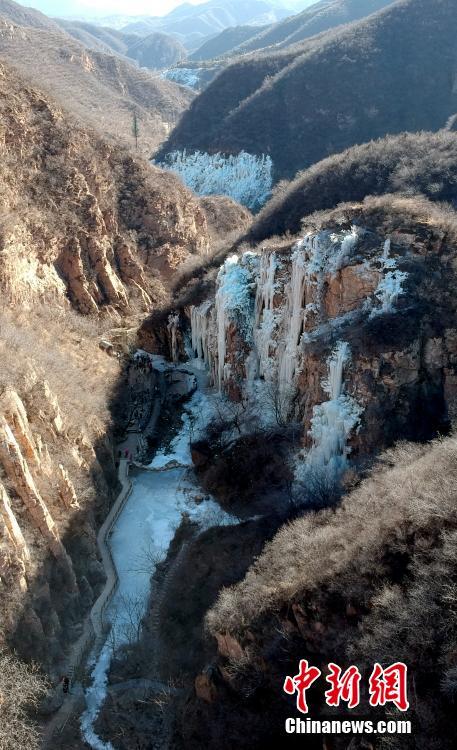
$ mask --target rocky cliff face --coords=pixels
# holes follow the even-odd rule
[[[329,478],[344,477],[341,503],[306,507],[306,501],[263,550],[240,583],[221,590],[217,601],[206,615],[206,627],[218,656],[196,678],[177,728],[177,746],[196,747],[249,748],[282,744],[285,718],[296,715],[295,700],[282,691],[285,675],[296,673],[301,658],[327,672],[329,662],[358,665],[365,681],[376,662],[404,661],[414,677],[409,684],[411,706],[408,715],[416,727],[415,737],[393,739],[394,748],[428,748],[438,736],[437,747],[451,749],[457,742],[453,725],[456,622],[447,602],[450,578],[455,574],[456,512],[455,474],[456,436],[442,437],[455,422],[457,311],[454,298],[457,237],[455,217],[425,201],[388,196],[307,218],[301,236],[227,258],[218,274],[215,293],[181,314],[181,325],[190,320],[192,350],[209,368],[214,384],[238,402],[249,418],[251,404],[264,420],[301,421],[303,442],[295,466],[298,491],[327,492]],[[386,747],[381,739],[332,737],[334,749]],[[312,717],[334,716],[324,701],[324,677],[312,695]],[[257,431],[256,440],[273,441],[273,430]],[[337,718],[355,718],[341,704]],[[400,440],[398,444],[379,456],[380,450]],[[322,747],[322,737],[309,747]],[[395,715],[381,710],[377,717]],[[440,440],[424,442],[439,433]]]
[[[121,372],[121,361],[113,353],[112,342],[135,332],[138,318],[165,299],[172,274],[182,261],[208,252],[209,236],[204,209],[174,177],[154,168],[119,147],[75,126],[49,98],[28,85],[2,63],[0,67],[0,147],[2,158],[0,185],[3,210],[0,222],[0,292],[3,304],[0,316],[0,602],[2,611],[1,646],[7,639],[22,656],[40,661],[55,677],[64,667],[69,647],[79,639],[84,618],[103,585],[104,575],[97,553],[96,530],[105,517],[117,489],[112,434],[112,400]]]
[[[103,571],[97,557],[95,529],[109,506],[116,487],[114,461],[104,422],[109,388],[118,371],[118,364],[99,349],[96,341],[64,344],[68,370],[52,375],[56,387],[73,389],[73,396],[81,401],[78,421],[69,403],[62,407],[42,372],[43,363],[40,344],[16,361],[20,371],[14,386],[6,385],[6,373],[2,372],[0,398],[0,595],[3,616],[0,638],[8,637],[19,653],[26,657],[37,659],[51,672],[58,669],[64,658],[68,644],[74,642],[81,631],[80,621],[94,600],[103,581]],[[93,373],[87,379],[81,363],[81,352],[92,359]],[[85,387],[94,388],[92,398],[86,397]],[[2,329],[7,335],[7,322],[2,317]],[[10,349],[9,356],[17,357],[17,352]],[[79,381],[76,371],[83,370]],[[55,328],[51,336],[59,336]]]
[[[371,453],[399,438],[424,439],[447,427],[456,402],[457,326],[456,309],[451,292],[456,249],[444,230],[420,219],[413,205],[399,199],[392,207],[388,222],[381,206],[354,206],[328,215],[318,228],[305,228],[300,239],[227,258],[218,274],[215,296],[190,310],[193,353],[207,363],[215,385],[237,400],[275,388],[289,419],[298,419],[303,423],[304,461],[331,469],[334,465],[346,466],[349,455],[354,459]],[[405,221],[405,211],[416,215]]]
[[[119,149],[72,125],[52,102],[35,90],[27,87],[2,65],[0,69],[0,104],[2,119],[0,138],[3,166],[0,185],[4,210],[0,232],[2,263],[0,282],[7,298],[13,304],[34,303],[38,300],[52,300],[61,305],[68,295],[75,308],[85,314],[105,308],[113,313],[148,309],[155,300],[163,299],[163,286],[157,278],[158,271],[166,277],[190,254],[205,253],[208,247],[206,219],[198,204],[173,176],[164,174]]]

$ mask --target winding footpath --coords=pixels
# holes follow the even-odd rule
[[[90,652],[98,653],[102,647],[106,636],[105,612],[115,592],[119,580],[108,539],[132,491],[132,483],[129,477],[129,458],[124,456],[124,451],[128,449],[129,455],[136,456],[143,447],[144,436],[152,436],[155,430],[166,393],[165,380],[162,372],[154,372],[159,385],[148,420],[142,431],[140,423],[129,432],[126,439],[118,448],[121,454],[119,459],[118,476],[121,489],[109,513],[97,535],[97,544],[106,579],[102,592],[94,603],[84,624],[83,632],[71,650],[61,671],[70,678],[72,686],[71,690],[44,729],[42,736],[42,748],[52,748],[54,737],[63,730],[73,716],[80,713],[84,706],[84,691],[80,683],[75,680],[75,676],[88,657]],[[63,690],[60,682],[55,689],[55,697]]]
[[[74,683],[73,690],[48,726],[44,746],[53,747],[52,739],[72,717],[79,714],[82,736],[91,750],[114,750],[113,745],[96,736],[95,724],[100,710],[109,692],[123,689],[108,684],[110,665],[119,648],[136,642],[141,631],[141,623],[152,595],[157,646],[159,615],[168,582],[178,573],[186,550],[182,548],[161,585],[151,589],[151,581],[155,566],[166,559],[169,547],[185,513],[202,530],[217,525],[236,524],[239,520],[226,513],[210,498],[201,499],[201,490],[193,475],[190,445],[215,413],[214,399],[219,397],[206,389],[206,374],[192,367],[159,363],[154,361],[154,387],[148,390],[155,398],[151,409],[146,398],[139,398],[136,387],[136,403],[144,406],[133,411],[137,424],[130,423],[124,443],[120,446],[119,475],[121,490],[98,535],[99,550],[106,574],[106,583],[90,613],[84,647],[79,650],[75,664],[86,664],[90,671],[90,685],[85,691]],[[144,435],[153,435],[165,395],[176,403],[193,393],[182,409],[181,427],[169,445],[158,450],[152,463],[145,467],[133,458],[142,454]],[[154,690],[166,691],[168,687],[156,679],[128,681],[127,689]],[[157,654],[151,656],[153,667],[152,676],[156,678]],[[131,464],[138,468],[134,475],[128,476]],[[87,653],[91,646],[91,656],[88,663]],[[130,397],[135,396],[135,389],[130,389]]]

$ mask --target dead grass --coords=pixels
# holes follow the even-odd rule
[[[37,306],[31,310],[13,310],[5,307],[0,314],[0,387],[13,387],[23,394],[27,392],[34,376],[48,381],[51,390],[55,395],[69,426],[85,426],[92,435],[99,433],[110,419],[108,402],[111,390],[119,374],[119,364],[117,360],[109,357],[98,346],[100,339],[107,335],[109,323],[93,317],[82,317],[68,307]]]
[[[243,658],[221,660],[232,690],[224,710],[215,717],[213,708],[208,708],[203,731],[218,737],[220,747],[230,747],[222,740],[238,730],[233,717],[243,711],[245,731],[254,743],[283,732],[282,714],[289,715],[291,706],[278,700],[278,685],[303,657],[324,669],[331,660],[343,665],[356,664],[367,677],[376,661],[386,665],[399,661],[406,663],[409,671],[408,693],[411,706],[407,718],[413,721],[413,736],[376,738],[373,747],[384,750],[452,750],[456,747],[455,704],[457,693],[457,439],[456,435],[425,445],[401,444],[383,454],[376,468],[344,500],[337,509],[311,513],[282,527],[258,558],[242,582],[223,591],[206,619],[211,633],[233,634],[243,649]],[[246,677],[255,685],[248,704],[242,688]],[[313,712],[318,715],[326,710],[317,693],[313,698]],[[377,714],[379,718],[399,718],[388,707]],[[335,744],[336,750],[347,750],[343,742]],[[255,684],[256,675],[261,677],[261,691]]]

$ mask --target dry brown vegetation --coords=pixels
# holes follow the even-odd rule
[[[110,392],[120,372],[120,364],[118,360],[109,356],[99,348],[99,342],[104,338],[110,338],[110,321],[79,315],[68,306],[52,308],[38,304],[32,309],[19,309],[4,308],[0,314],[0,390],[10,386],[21,392],[26,392],[34,375],[47,380],[61,407],[70,425],[92,427],[92,437],[110,422],[109,403]]]
[[[260,241],[272,236],[299,232],[304,219],[311,213],[332,208],[343,202],[363,200],[366,196],[397,192],[407,196],[426,195],[431,201],[457,203],[457,133],[442,130],[438,133],[405,133],[398,136],[392,136],[348,149],[342,153],[330,157],[299,173],[292,182],[278,183],[272,197],[256,218],[249,235],[252,241]]]
[[[3,64],[0,68],[0,111],[2,115],[1,146],[2,153],[0,235],[3,256],[0,277],[6,299],[15,304],[45,298],[53,303],[66,296],[68,288],[74,305],[84,313],[112,303],[118,308],[128,303],[140,308],[164,301],[166,294],[158,272],[166,269],[169,260],[172,269],[185,259],[189,252],[204,252],[207,246],[206,218],[197,202],[174,175],[162,171],[133,156],[127,149],[106,142],[93,133],[79,127],[50,100]]]
[[[376,747],[455,748],[455,728],[452,716],[456,689],[455,660],[457,641],[456,603],[457,547],[457,438],[453,436],[427,445],[400,444],[383,454],[376,468],[348,495],[337,509],[309,514],[283,527],[268,545],[241,583],[224,591],[206,619],[211,632],[233,634],[244,648],[244,669],[272,691],[271,702],[277,706],[276,681],[302,657],[321,665],[337,657],[338,662],[357,663],[363,671],[376,661],[387,664],[400,660],[409,665],[414,683],[410,683],[414,739],[389,737],[389,745],[382,742]],[[250,710],[265,711],[254,699]],[[270,730],[275,723],[267,720]]]
[[[0,653],[0,710],[1,714],[0,733],[0,750],[38,750],[41,746],[40,736],[30,717],[30,712],[39,702],[44,695],[47,687],[46,682],[37,669],[32,665],[26,665],[11,654]]]
[[[24,75],[35,85],[59,102],[64,109],[77,118],[83,126],[92,128],[105,137],[125,144],[133,148],[132,124],[133,110],[137,113],[140,131],[139,148],[143,155],[149,157],[194,98],[191,91],[139,69],[133,63],[115,55],[88,49],[56,27],[56,30],[17,26],[0,18],[0,56]]]
[[[200,202],[205,212],[207,219],[210,232],[214,240],[226,242],[230,241],[230,239],[238,236],[247,229],[252,221],[252,213],[245,207],[226,196],[207,196],[201,198]]]

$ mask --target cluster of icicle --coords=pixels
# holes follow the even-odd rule
[[[235,255],[228,257],[220,269],[217,279],[217,289],[214,305],[210,302],[205,302],[197,307],[193,307],[191,311],[192,347],[194,354],[199,358],[203,359],[211,374],[214,383],[221,391],[230,371],[229,366],[226,362],[227,345],[227,331],[231,322],[235,320],[238,328],[248,340],[252,332],[253,298],[253,289],[258,257],[252,253],[246,253],[240,258]]]
[[[211,373],[213,382],[220,390],[230,375],[230,369],[226,363],[228,327],[232,321],[243,328],[243,334],[253,347],[245,362],[246,378],[252,380],[258,378],[279,383],[280,387],[287,389],[294,385],[307,342],[307,323],[310,315],[314,315],[314,321],[319,324],[326,276],[336,273],[345,266],[353,254],[360,237],[360,230],[354,227],[349,231],[334,233],[323,231],[308,234],[295,245],[291,257],[290,279],[283,287],[283,305],[275,304],[275,296],[279,290],[278,273],[284,264],[276,252],[248,253],[239,258],[235,254],[226,260],[218,274],[215,302],[207,301],[191,310],[192,348],[196,356],[204,361]],[[396,259],[390,256],[391,240],[386,240],[381,254],[366,263],[366,267],[380,267],[382,276],[372,299],[366,301],[365,307],[372,316],[392,312],[396,301],[402,293],[407,273],[398,270]]]
[[[248,252],[240,258],[235,255],[228,258],[219,271],[214,306],[209,300],[191,309],[192,349],[198,358],[203,359],[211,374],[214,383],[220,390],[230,373],[226,360],[227,331],[230,323],[236,317],[236,323],[244,328],[243,334],[254,344],[246,362],[247,378],[252,380],[259,376],[268,381],[277,381],[282,389],[289,389],[293,385],[302,353],[302,339],[308,314],[318,311],[317,300],[322,296],[324,275],[329,271],[336,271],[353,251],[358,239],[357,229],[339,235],[323,232],[309,234],[295,246],[291,258],[290,280],[284,288],[285,302],[281,307],[275,306],[275,295],[278,287],[277,273],[282,267],[282,262],[275,252],[264,252],[257,256]],[[253,303],[253,289],[256,297]]]
[[[375,292],[375,297],[379,300],[381,304],[380,308],[377,308],[372,311],[371,315],[393,312],[395,303],[400,295],[403,293],[403,284],[408,275],[406,272],[399,271],[397,267],[397,262],[395,258],[390,257],[391,243],[390,239],[387,239],[384,244],[383,253],[381,259],[381,264],[383,276]]]
[[[322,384],[324,390],[329,396],[328,400],[314,407],[310,433],[312,440],[312,447],[307,454],[304,466],[305,472],[316,469],[327,472],[332,476],[338,476],[347,467],[347,459],[350,452],[348,445],[348,439],[353,430],[357,428],[363,409],[351,396],[344,394],[344,368],[350,359],[350,349],[347,342],[339,341],[327,362],[328,375]]]
[[[210,154],[205,152],[189,152],[185,150],[169,152],[160,166],[176,173],[184,183],[198,195],[202,196],[213,195],[226,195],[253,210],[259,209],[266,201],[271,192],[272,182],[272,170],[273,164],[270,156],[264,154],[260,155],[251,154],[244,151],[236,154],[226,156],[221,153]],[[169,73],[174,75],[182,73],[183,69],[177,69]]]

